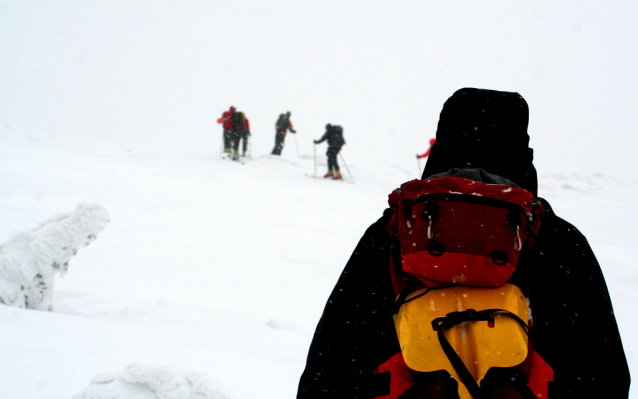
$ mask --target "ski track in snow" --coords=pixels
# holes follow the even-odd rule
[[[147,148],[122,148],[26,137],[15,135],[0,136],[5,167],[2,171],[0,242],[84,201],[98,203],[109,211],[110,223],[93,244],[74,255],[66,278],[56,280],[52,313],[0,305],[0,357],[10,366],[0,378],[0,391],[5,398],[229,398],[233,399],[294,397],[312,334],[327,298],[352,251],[365,229],[383,213],[389,191],[416,177],[414,169],[350,162],[355,184],[306,177],[314,174],[314,157],[302,153],[300,158],[289,144],[280,158],[256,152],[241,166],[223,159],[213,150],[188,154]],[[539,194],[549,200],[557,214],[574,224],[587,236],[604,270],[632,371],[637,369],[638,333],[633,324],[633,309],[638,303],[638,273],[635,268],[638,183],[600,174],[592,176],[557,174],[539,177]],[[317,173],[326,167],[322,156]]]

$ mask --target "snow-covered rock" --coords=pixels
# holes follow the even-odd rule
[[[50,218],[31,230],[19,233],[0,246],[0,302],[7,305],[40,310],[51,310],[54,276],[57,272],[63,277],[68,270],[69,262],[79,249],[93,241],[109,222],[109,215],[102,206],[95,204],[79,204],[75,211]]]
[[[203,373],[193,372],[186,372],[176,367],[156,366],[144,365],[135,363],[129,365],[122,372],[103,373],[92,378],[90,385],[71,399],[226,399],[220,388],[210,377]]]

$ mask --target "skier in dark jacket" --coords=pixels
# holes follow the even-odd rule
[[[283,148],[285,137],[288,130],[292,133],[296,133],[290,120],[291,114],[289,110],[286,114],[281,114],[276,122],[275,127],[276,131],[275,138],[275,145],[271,153],[273,155],[280,155]]]
[[[242,125],[241,130],[237,133],[237,137],[233,145],[233,150],[234,154],[239,154],[239,146],[241,140],[242,142],[242,149],[241,156],[245,158],[247,150],[249,136],[251,135],[250,130],[250,125],[249,121],[245,116],[244,112],[238,112],[241,116]]]
[[[326,153],[328,165],[328,171],[324,176],[324,178],[332,177],[334,179],[340,179],[342,178],[337,160],[337,156],[345,142],[343,135],[343,130],[341,126],[328,124],[326,126],[326,131],[322,137],[318,140],[314,140],[315,145],[327,140],[328,144],[328,148]]]
[[[232,155],[233,160],[239,160],[239,143],[245,130],[245,119],[244,112],[236,111],[231,114],[230,118],[231,124],[230,131],[231,135]]]
[[[549,399],[578,398],[627,398],[630,384],[629,371],[610,298],[602,271],[586,239],[575,227],[556,215],[547,201],[541,199],[545,209],[537,239],[527,256],[521,259],[512,279],[528,291],[532,310],[534,350],[553,368],[554,373],[548,395]],[[400,350],[392,318],[395,297],[390,278],[390,240],[386,226],[393,212],[388,208],[379,220],[369,227],[356,247],[328,300],[312,340],[305,369],[300,379],[297,398],[355,398],[376,397],[363,392],[374,390],[365,376]],[[441,113],[434,145],[423,173],[423,178],[455,168],[480,168],[513,181],[537,196],[537,178],[527,132],[528,110],[526,102],[519,94],[467,88],[458,91],[446,102]]]

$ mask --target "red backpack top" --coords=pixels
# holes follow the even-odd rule
[[[394,243],[393,260],[393,281],[395,292],[400,293],[407,283],[406,273],[415,277],[427,287],[462,285],[481,287],[499,287],[506,283],[515,270],[521,250],[532,243],[539,229],[542,206],[530,191],[508,184],[487,184],[465,176],[488,176],[491,181],[510,182],[497,176],[490,175],[481,170],[455,169],[442,176],[407,182],[389,195],[389,205],[395,211],[387,226]]]

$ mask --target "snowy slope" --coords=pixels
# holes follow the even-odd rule
[[[604,268],[633,372],[638,369],[636,330],[632,308],[636,306],[638,194],[637,119],[637,56],[630,50],[638,45],[638,2],[580,2],[428,1],[351,1],[237,0],[232,2],[87,0],[0,1],[0,245],[56,215],[72,212],[81,203],[99,204],[111,220],[95,241],[72,257],[66,277],[56,276],[52,313],[0,306],[0,358],[5,366],[0,374],[0,398],[68,399],[76,395],[116,392],[150,396],[152,392],[206,392],[233,399],[293,397],[312,333],[328,295],[362,232],[382,213],[389,190],[420,174],[413,155],[424,150],[435,130],[441,106],[455,90],[467,86],[520,92],[530,104],[530,136],[540,177],[540,194],[549,200],[557,212],[584,231]],[[354,184],[314,179],[312,139],[320,136],[326,123],[342,124],[348,145],[342,151],[356,180]],[[242,165],[218,158],[221,132],[215,121],[231,104],[247,113],[254,135],[253,159]],[[289,136],[281,159],[270,158],[276,115],[289,109],[298,134]],[[320,175],[325,171],[325,144],[317,147]]]
[[[90,385],[94,376],[126,377],[127,366],[159,370],[177,381],[188,381],[173,370],[208,376],[218,398],[273,398],[294,397],[310,340],[326,299],[348,257],[367,226],[380,216],[390,189],[416,176],[416,162],[412,170],[374,164],[348,164],[355,182],[314,179],[313,153],[296,154],[293,140],[288,142],[281,159],[255,151],[245,165],[220,158],[213,137],[211,147],[184,151],[86,141],[65,142],[59,138],[30,136],[3,128],[0,135],[2,166],[0,173],[0,243],[19,231],[28,230],[52,215],[73,210],[79,201],[101,204],[110,214],[110,222],[95,242],[72,257],[67,275],[56,280],[53,312],[34,311],[0,305],[0,357],[8,366],[0,377],[2,398],[70,398],[84,391],[99,392],[102,386]],[[638,304],[638,293],[634,288],[638,275],[632,260],[638,258],[635,228],[638,221],[638,181],[603,175],[584,176],[558,175],[540,176],[540,194],[548,199],[558,213],[584,231],[601,262],[614,303],[631,369],[638,370],[638,338],[631,310]],[[135,399],[140,392],[120,381],[116,388]],[[320,174],[326,169],[322,146],[318,149]]]

